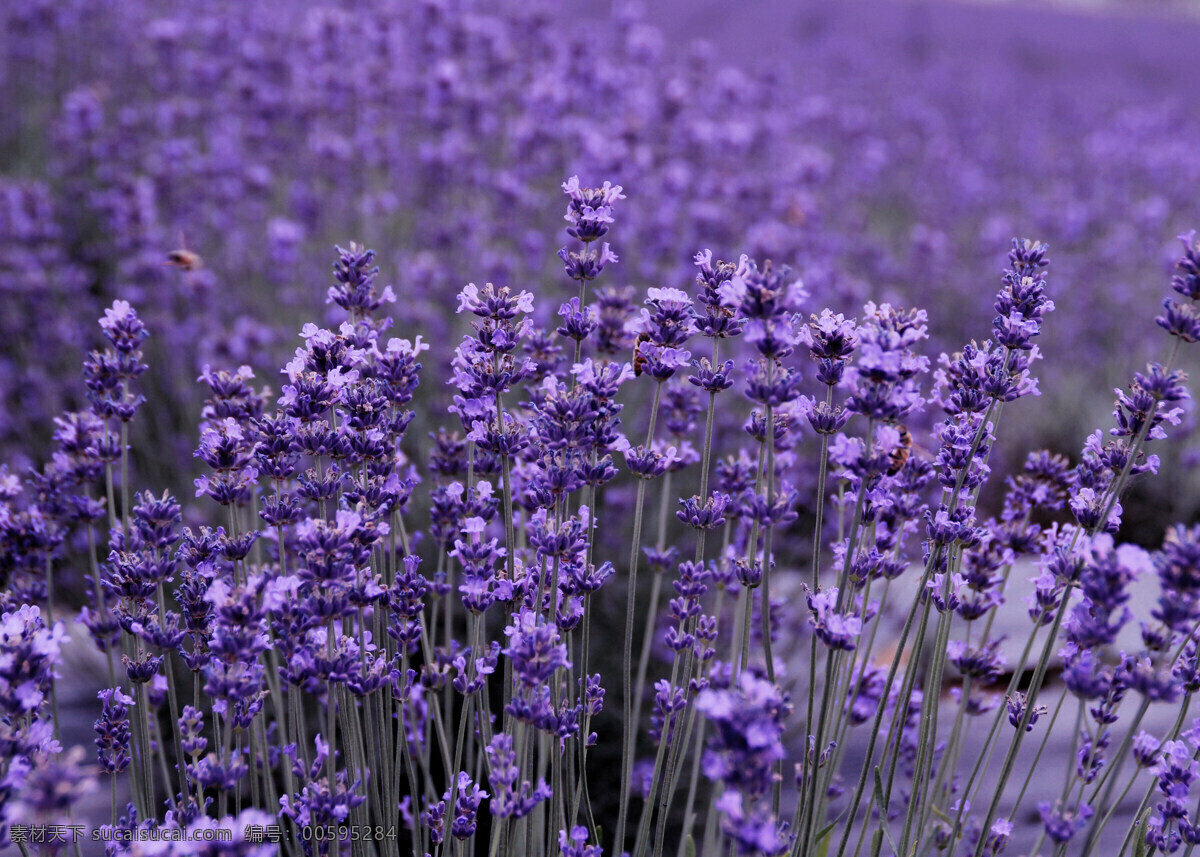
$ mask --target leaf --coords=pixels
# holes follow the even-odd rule
[[[884,796],[879,766],[874,767],[874,795],[876,802],[880,808],[880,816],[886,818],[887,815],[888,803]]]
[[[1133,828],[1133,834],[1135,838],[1133,857],[1145,857],[1149,852],[1149,847],[1144,834],[1151,811],[1151,808],[1147,807],[1140,815]]]

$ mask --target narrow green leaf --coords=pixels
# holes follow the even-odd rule
[[[839,825],[840,819],[835,819],[817,832],[816,841],[820,842],[824,840],[827,835],[836,827]]]
[[[874,795],[876,802],[880,808],[880,816],[886,818],[887,814],[888,804],[884,795],[879,765],[874,768]]]
[[[1145,857],[1149,852],[1149,847],[1144,834],[1151,809],[1147,808],[1139,817],[1135,823],[1134,830],[1134,846],[1133,857]]]
[[[870,853],[870,857],[879,857],[881,850],[883,839],[883,834],[881,829],[876,829],[872,839],[872,844]]]

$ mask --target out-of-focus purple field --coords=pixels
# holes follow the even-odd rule
[[[818,305],[855,312],[867,297],[930,308],[935,346],[957,349],[989,308],[994,272],[1012,234],[1036,236],[1054,250],[1060,311],[1042,339],[1050,367],[1042,386],[1057,402],[1004,439],[1019,452],[1039,444],[1070,450],[1106,407],[1087,393],[1119,384],[1126,366],[1151,356],[1149,306],[1169,265],[1175,236],[1200,220],[1193,19],[953,4],[650,4],[641,18],[621,4],[507,8],[455,2],[352,6],[103,4],[75,1],[7,4],[0,84],[7,119],[0,130],[4,306],[1,441],[10,458],[45,454],[46,421],[75,396],[74,368],[99,308],[118,295],[140,304],[159,333],[155,396],[170,406],[152,427],[156,448],[177,459],[187,454],[199,369],[249,363],[268,379],[322,299],[329,246],[355,238],[379,249],[385,275],[403,291],[409,320],[431,332],[448,330],[444,297],[469,279],[552,284],[557,270],[552,233],[559,215],[543,201],[565,174],[621,182],[633,201],[619,278],[633,285],[683,285],[696,250],[774,258],[798,269]],[[167,252],[182,244],[206,259],[205,269],[189,274],[161,266]],[[1166,503],[1195,502],[1180,482],[1159,493],[1156,503]]]

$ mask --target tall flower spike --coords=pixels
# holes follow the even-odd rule
[[[572,251],[565,247],[561,248],[557,254],[564,264],[565,270],[569,278],[580,283],[581,289],[589,281],[596,279],[608,264],[617,262],[618,258],[611,250],[607,242],[602,243],[599,249],[594,249],[589,246],[606,235],[613,220],[612,207],[616,201],[625,198],[621,187],[606,181],[601,188],[583,188],[577,176],[573,176],[561,186],[569,198],[565,220],[570,224],[567,229],[568,234],[582,242],[584,246],[582,250]],[[585,312],[587,308],[578,306],[574,309],[578,313]]]
[[[612,213],[612,205],[617,201],[625,198],[620,185],[614,185],[606,180],[600,188],[585,188],[581,186],[578,176],[572,176],[561,186],[569,198],[565,220],[569,223],[568,234],[588,244],[605,236],[613,220]]]
[[[114,774],[124,771],[130,763],[129,745],[131,733],[128,712],[128,707],[134,704],[134,700],[125,694],[118,688],[111,688],[97,692],[102,703],[102,715],[95,723],[96,743],[100,767],[105,773]]]
[[[116,300],[99,323],[111,346],[103,351],[93,351],[84,364],[84,375],[88,398],[95,414],[103,419],[114,417],[123,422],[131,421],[136,411],[145,400],[143,396],[133,394],[126,389],[129,382],[141,376],[149,368],[143,361],[139,347],[149,334],[128,301]]]
[[[347,249],[334,247],[340,258],[333,264],[334,284],[327,292],[327,303],[334,303],[347,312],[355,320],[368,316],[377,310],[384,303],[395,303],[396,297],[391,286],[386,286],[382,292],[377,292],[375,282],[380,270],[374,263],[376,253],[352,241]]]
[[[1179,237],[1185,248],[1184,256],[1179,259],[1176,267],[1179,272],[1172,278],[1172,289],[1190,300],[1189,305],[1170,298],[1163,301],[1166,314],[1155,319],[1156,323],[1171,335],[1178,337],[1185,342],[1195,342],[1200,340],[1200,308],[1196,305],[1200,297],[1200,242],[1196,242],[1197,231],[1193,230]]]
[[[846,407],[847,411],[892,424],[920,409],[924,403],[916,377],[928,370],[928,359],[913,352],[914,345],[927,337],[927,316],[924,310],[905,311],[887,304],[877,305],[869,301],[864,308],[864,320],[858,328],[859,344],[856,361],[846,369],[845,377],[851,391]]]
[[[697,299],[698,308],[694,309],[697,331],[700,335],[717,338],[735,337],[741,334],[746,320],[738,315],[738,302],[727,286],[739,271],[739,264],[721,261],[713,263],[711,250],[706,250],[696,254],[694,261],[699,270],[695,280],[700,289]],[[746,262],[743,256],[741,265]]]
[[[743,258],[735,276],[722,287],[726,298],[738,301],[741,315],[747,320],[744,330],[745,341],[753,345],[762,360],[778,360],[790,354],[801,340],[797,328],[796,312],[808,295],[800,278],[795,276],[787,265],[776,269],[768,259],[759,267],[754,261]]]

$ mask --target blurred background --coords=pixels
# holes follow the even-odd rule
[[[627,189],[611,239],[622,262],[605,273],[608,285],[689,287],[697,250],[789,263],[806,280],[812,312],[827,306],[856,315],[868,298],[929,309],[932,357],[986,334],[1005,253],[1014,235],[1049,242],[1054,312],[1042,340],[1041,388],[1050,400],[1025,407],[1002,429],[1001,468],[1039,445],[1076,455],[1087,434],[1110,421],[1111,391],[1166,348],[1153,322],[1179,250],[1176,235],[1200,226],[1200,82],[1194,67],[1198,6],[1182,2],[845,2],[548,3],[360,0],[348,3],[13,0],[0,13],[0,459],[19,467],[45,459],[53,415],[82,401],[79,362],[99,338],[95,320],[115,297],[132,301],[151,328],[147,393],[155,404],[136,425],[138,483],[189,493],[202,369],[250,365],[273,388],[304,321],[322,321],[334,245],[356,240],[378,250],[384,278],[401,294],[395,333],[434,340],[426,364],[446,365],[455,340],[454,293],[467,281],[493,280],[536,292],[544,319],[570,294],[554,252],[564,243],[560,182],[576,173],[586,185],[611,180]],[[1162,477],[1136,486],[1127,508],[1127,536],[1157,544],[1163,521],[1195,517],[1197,449],[1190,420]],[[176,248],[197,253],[204,263],[188,271],[162,264]],[[432,412],[447,400],[445,390],[425,388]],[[426,431],[413,431],[416,456]]]

